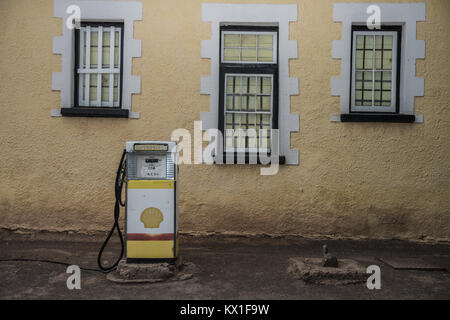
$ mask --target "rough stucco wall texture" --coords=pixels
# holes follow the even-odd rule
[[[299,77],[300,94],[291,98],[291,112],[300,114],[300,132],[292,135],[292,147],[299,150],[300,166],[283,166],[276,176],[261,176],[258,166],[229,166],[185,165],[181,166],[179,188],[180,230],[184,232],[217,232],[285,234],[312,236],[391,238],[450,240],[450,67],[447,61],[450,45],[446,35],[450,33],[450,2],[446,0],[427,0],[427,21],[418,24],[417,39],[426,39],[426,59],[417,61],[417,76],[425,78],[425,97],[416,98],[416,114],[424,114],[425,124],[349,123],[332,123],[329,116],[339,113],[339,97],[330,96],[330,78],[340,74],[340,61],[331,59],[332,41],[341,37],[341,25],[333,22],[333,1],[284,1],[298,4],[299,21],[290,25],[290,39],[298,40],[299,59],[290,61],[291,77]],[[0,227],[58,231],[91,232],[108,229],[112,223],[113,187],[117,163],[126,140],[169,139],[173,129],[186,128],[193,132],[193,121],[199,120],[200,112],[209,110],[209,96],[200,96],[200,77],[210,73],[210,61],[201,57],[201,40],[210,38],[210,24],[201,21],[201,1],[143,1],[143,22],[135,22],[135,39],[142,39],[142,57],[133,61],[133,73],[142,77],[142,94],[133,96],[132,111],[141,112],[141,119],[50,118],[50,110],[60,106],[60,92],[51,92],[52,72],[61,71],[61,57],[52,54],[52,38],[62,32],[61,20],[53,18],[53,0],[1,0],[0,5],[0,102],[2,114],[0,118],[1,150]],[[278,3],[259,0],[238,3]]]

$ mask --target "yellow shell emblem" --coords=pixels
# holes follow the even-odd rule
[[[140,220],[144,225],[145,228],[159,228],[159,227],[164,218],[162,213],[159,209],[152,207],[146,209],[141,213]]]

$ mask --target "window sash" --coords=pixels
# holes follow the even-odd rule
[[[394,31],[353,31],[352,42],[352,63],[351,86],[351,112],[396,112],[397,108],[397,81],[398,55],[397,57],[398,49],[398,33]],[[357,36],[369,36],[373,37],[372,60],[372,68],[363,71],[372,73],[372,106],[356,106],[356,71]],[[374,106],[375,94],[375,72],[390,71],[391,73],[391,102],[390,106]],[[376,36],[393,36],[392,51],[392,66],[391,70],[379,70],[375,68],[376,58]]]
[[[278,46],[277,41],[277,32],[250,31],[221,31],[221,63],[248,64],[277,64],[277,51]],[[256,35],[256,47],[242,47],[243,46],[235,47],[226,47],[229,48],[239,49],[240,57],[240,61],[229,60],[225,60],[224,51],[225,53],[225,34],[239,34],[242,38],[242,35]],[[272,35],[273,39],[272,55],[273,57],[272,61],[258,61],[258,35]],[[242,61],[241,54],[242,56],[242,49],[252,49],[255,48],[256,50],[256,59],[251,61]],[[269,50],[265,49],[261,49],[264,50]]]
[[[121,70],[122,40],[122,28],[117,26],[91,26],[87,25],[80,28],[79,33],[79,48],[78,69],[76,70],[78,77],[78,105],[86,107],[120,107],[121,95]],[[103,68],[103,32],[110,32],[109,53],[109,67]],[[91,38],[92,32],[97,32],[97,68],[91,68]],[[102,100],[102,81],[105,74],[108,79],[108,100]],[[90,91],[91,87],[96,87],[96,96],[93,101],[90,96]],[[116,33],[118,33],[117,54],[117,68],[115,64]],[[97,75],[96,83],[92,85],[90,79],[93,74]],[[117,91],[117,97],[115,97],[114,90],[115,86]]]
[[[224,135],[224,140],[225,152],[246,152],[244,153],[262,152],[269,153],[271,149],[272,139],[273,120],[274,76],[273,74],[234,73],[224,73],[225,78],[223,91],[223,107],[224,117],[223,121]],[[230,77],[253,77],[259,79],[264,77],[271,79],[270,104],[270,111],[256,110],[256,100],[255,103],[254,111],[247,110],[245,111],[227,110],[227,94],[227,82]],[[232,128],[234,135],[232,141],[232,147],[228,147],[227,142],[227,131],[231,129],[227,129],[227,114],[231,115],[234,127],[234,114],[243,115],[247,115],[247,120],[249,115],[254,115],[255,119],[253,124],[256,131],[256,140],[257,148],[247,148],[248,140],[249,139],[245,138],[245,148],[235,145],[235,138],[239,139],[238,133],[236,129]],[[269,129],[268,131],[269,145],[266,149],[261,147],[262,140],[260,137],[263,124],[262,116],[260,119],[259,128],[257,122],[257,117],[262,115],[270,115],[269,120]],[[246,93],[242,94],[242,81],[240,85],[239,95],[233,94],[233,96],[251,96],[257,97],[270,96],[266,94],[255,92],[255,94]],[[239,129],[242,125],[242,118],[238,116],[239,122]],[[247,127],[249,124],[247,121]],[[247,128],[242,130],[248,130]]]

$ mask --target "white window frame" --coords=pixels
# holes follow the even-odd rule
[[[353,46],[352,55],[352,91],[351,112],[388,112],[392,113],[396,112],[397,77],[397,64],[398,56],[397,45],[398,41],[397,36],[397,32],[389,31],[354,31],[352,42]],[[375,79],[375,71],[385,71],[383,70],[375,70],[375,39],[374,41],[372,63],[372,106],[355,106],[356,94],[355,95],[356,87],[356,83],[355,79],[356,75],[356,37],[361,35],[368,36],[373,36],[374,38],[378,35],[389,35],[393,36],[392,60],[392,70],[385,70],[392,72],[391,89],[391,106],[374,106],[374,95],[375,89],[374,85]]]
[[[220,47],[221,25],[270,26],[278,26],[278,72],[278,131],[280,155],[284,156],[286,165],[298,165],[299,161],[298,150],[291,148],[291,132],[299,132],[299,115],[291,112],[291,96],[299,94],[298,78],[291,78],[289,74],[289,59],[298,59],[298,45],[297,40],[289,40],[289,24],[298,20],[298,4],[231,4],[203,3],[202,8],[202,20],[211,24],[211,37],[207,40],[202,40],[201,58],[210,59],[211,67],[210,75],[201,77],[200,88],[200,93],[210,96],[209,110],[200,114],[203,130],[218,129],[220,84],[219,85],[220,75],[221,53]]]
[[[425,58],[425,40],[417,40],[417,22],[422,21],[426,21],[426,3],[335,3],[333,17],[334,22],[341,23],[342,29],[341,40],[333,40],[332,51],[332,58],[341,60],[341,72],[340,76],[331,78],[331,96],[340,96],[340,114],[331,116],[331,122],[341,122],[341,115],[350,114],[351,57],[352,25],[365,25],[370,17],[368,13],[368,6],[375,5],[381,10],[382,22],[389,26],[402,25],[402,30],[401,40],[402,42],[400,50],[401,54],[400,59],[401,64],[400,71],[399,107],[399,115],[414,115],[416,123],[423,123],[423,115],[415,115],[414,108],[415,97],[419,97],[424,96],[424,79],[416,76],[416,60]]]
[[[128,114],[129,118],[140,118],[140,112],[131,112],[132,98],[132,94],[139,94],[141,91],[141,82],[140,76],[136,76],[132,74],[132,68],[133,58],[141,58],[141,41],[134,38],[134,21],[142,21],[142,2],[138,1],[114,1],[110,0],[106,1],[60,0],[54,0],[54,16],[61,19],[62,31],[62,35],[53,37],[53,54],[61,55],[62,67],[60,72],[53,72],[52,79],[52,90],[59,91],[61,96],[60,109],[55,109],[51,110],[51,117],[62,117],[61,108],[70,108],[74,107],[74,88],[79,85],[74,83],[75,59],[74,40],[75,34],[74,30],[68,28],[67,23],[73,12],[67,9],[71,6],[77,6],[80,10],[82,22],[118,22],[123,23],[123,43],[122,72],[121,109],[128,110]]]
[[[78,75],[79,97],[78,96],[79,106],[92,107],[120,107],[121,95],[120,89],[121,85],[120,78],[122,46],[122,28],[116,28],[115,26],[105,27],[101,26],[95,27],[80,27],[80,41],[79,46],[80,50],[79,57],[79,67],[77,70]],[[97,69],[90,69],[90,60],[91,32],[98,32],[98,54]],[[103,60],[103,32],[110,32],[110,68],[103,68],[102,58]],[[102,74],[109,74],[109,102],[102,101]],[[97,74],[97,96],[95,101],[90,101],[90,74]],[[118,57],[118,67],[115,69],[114,61],[115,49],[115,32],[119,32]],[[117,101],[114,101],[114,75],[118,74],[118,94]],[[86,33],[86,61],[83,61],[84,55],[84,36]],[[85,98],[83,101],[83,91],[82,86],[83,76],[85,83]]]
[[[223,125],[224,129],[225,145],[225,152],[242,152],[251,153],[258,152],[269,153],[272,148],[260,148],[261,141],[258,139],[257,143],[259,147],[255,148],[240,148],[234,145],[234,138],[233,141],[233,147],[230,148],[226,146],[226,131],[231,129],[226,128],[227,123],[226,118],[227,113],[232,114],[253,114],[257,115],[262,114],[270,114],[270,118],[269,122],[270,128],[270,133],[271,147],[273,143],[272,140],[273,110],[273,101],[274,87],[273,89],[274,82],[274,78],[273,74],[256,74],[234,73],[225,73],[224,90],[224,121]],[[226,92],[228,76],[234,76],[257,77],[264,77],[271,78],[270,111],[256,111],[252,112],[240,111],[227,111],[226,106],[226,102],[227,92]],[[255,129],[256,127],[256,119],[255,117]],[[256,93],[255,96],[259,96]],[[259,130],[258,128],[254,130]],[[242,89],[242,82],[241,87]]]
[[[256,32],[248,31],[222,31],[221,42],[221,63],[249,64],[277,64],[277,51],[278,46],[277,41],[277,37],[278,33],[270,31],[265,32],[263,31],[254,31]],[[256,35],[256,61],[230,61],[224,60],[224,49],[225,51],[224,43],[224,39],[226,34],[234,34],[245,35],[243,34],[252,35]],[[273,49],[272,47],[273,61],[257,61],[258,57],[258,35],[272,35],[273,39]],[[240,51],[240,56],[243,48],[254,48],[252,47],[228,47],[226,48],[239,49]],[[266,50],[268,49],[263,49]]]

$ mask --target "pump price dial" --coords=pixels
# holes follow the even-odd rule
[[[144,156],[138,156],[137,161],[137,169],[138,177],[141,178],[166,179],[166,155],[146,155]]]

